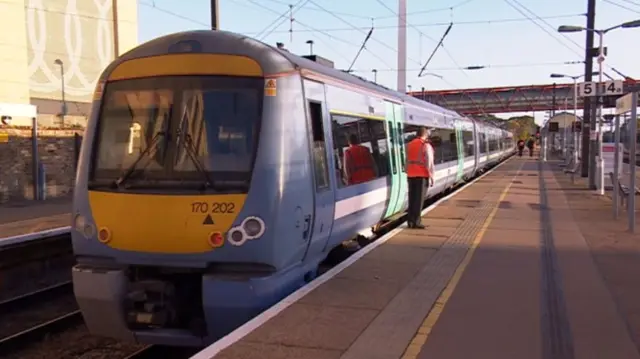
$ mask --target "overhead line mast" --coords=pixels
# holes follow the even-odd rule
[[[406,31],[407,24],[406,17],[407,15],[406,0],[399,0],[399,4],[398,19],[399,23],[398,30],[398,54],[397,63],[398,70],[397,79],[397,91],[403,93],[407,92],[406,74],[407,52],[406,44],[407,29]]]

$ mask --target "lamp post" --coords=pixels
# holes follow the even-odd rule
[[[577,98],[578,94],[577,89],[577,80],[585,76],[583,75],[585,74],[573,76],[564,74],[553,73],[549,76],[552,78],[571,78],[573,81],[573,88],[574,92],[573,97],[573,111],[574,117],[577,123]],[[579,141],[578,132],[574,132],[574,139],[573,137],[574,145],[574,151],[573,155],[574,161],[574,165],[578,160],[578,151]],[[565,141],[567,136],[566,131],[566,123],[565,126]]]
[[[59,66],[60,66],[61,88],[61,99],[62,103],[61,116],[61,123],[62,127],[64,127],[65,117],[67,113],[67,109],[65,91],[64,69],[64,64],[62,60],[58,59],[56,59],[53,63]]]
[[[601,89],[603,80],[603,64],[605,60],[603,39],[605,34],[615,29],[622,28],[633,28],[640,27],[640,20],[634,20],[604,29],[595,29],[579,26],[567,25],[563,25],[558,28],[558,32],[563,33],[590,31],[598,35],[599,43],[598,60],[598,85],[596,94],[602,93]],[[597,139],[594,147],[597,146],[598,162],[600,168],[598,188],[598,192],[600,195],[604,195],[604,161],[602,155],[602,101],[602,96],[600,95],[598,100],[597,119]],[[590,153],[591,158],[595,157],[595,153]]]

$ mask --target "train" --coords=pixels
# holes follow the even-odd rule
[[[237,33],[204,30],[175,33],[142,43],[114,60],[99,76],[80,153],[73,201],[72,242],[76,263],[72,270],[74,294],[90,333],[139,343],[197,347],[213,342],[318,276],[318,268],[328,255],[362,233],[403,216],[408,206],[405,144],[413,138],[420,126],[428,127],[435,152],[434,185],[428,189],[424,200],[450,190],[516,152],[512,133],[387,88],[316,61]],[[343,174],[343,155],[352,134],[369,149],[377,167],[376,175],[363,183],[349,183]]]

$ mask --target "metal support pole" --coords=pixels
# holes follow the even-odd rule
[[[406,75],[407,53],[407,22],[406,18],[407,14],[407,0],[398,0],[398,7],[398,49],[397,66],[398,70],[397,75],[397,92],[406,93],[407,85],[406,81],[407,73]]]
[[[212,30],[219,30],[219,17],[218,0],[211,0],[211,26]]]
[[[604,159],[602,151],[603,133],[603,122],[602,115],[603,95],[604,91],[603,84],[603,64],[604,60],[603,39],[603,33],[599,31],[599,46],[598,67],[599,71],[598,78],[598,90],[599,94],[598,99],[597,115],[598,125],[598,165],[600,169],[599,176],[599,185],[598,192],[600,195],[604,195]]]
[[[545,162],[547,161],[547,156],[548,136],[548,132],[547,128],[544,128],[542,134],[543,138],[542,139],[542,161]]]
[[[38,185],[40,181],[39,176],[39,161],[37,129],[37,118],[33,116],[32,121],[32,167],[33,189],[33,200],[39,200],[39,194]]]
[[[589,188],[595,188],[595,178],[592,174],[592,170],[595,165],[595,161],[592,161],[594,153],[591,144],[595,141],[590,141],[590,131],[595,128],[595,120],[591,115],[591,97],[584,97],[582,133],[582,165],[581,174],[583,178],[589,176]],[[594,33],[588,30],[586,34],[585,55],[585,73],[584,82],[592,82],[593,58],[591,55],[591,51],[594,41]],[[596,0],[588,0],[587,9],[587,19],[586,28],[594,29],[595,23]]]
[[[614,219],[617,219],[619,214],[619,183],[618,185],[620,175],[619,160],[621,155],[620,152],[620,116],[616,114],[614,123],[615,125],[615,129],[614,135],[616,148],[615,146],[614,161],[614,176],[612,186],[613,184],[613,209]]]
[[[574,130],[573,136],[574,140],[573,146],[574,148],[573,154],[574,160],[574,165],[578,166],[577,165],[578,161],[579,140],[579,136],[578,132]],[[577,88],[577,78],[573,78],[574,85],[573,104],[573,108],[574,120],[577,126],[577,102],[578,104],[577,97],[578,93]]]
[[[628,205],[628,226],[631,233],[635,232],[635,204],[636,172],[636,163],[634,155],[636,152],[637,130],[637,117],[638,97],[638,93],[634,92],[632,96],[631,107],[631,111],[629,141],[629,153],[630,183],[629,187],[630,191],[627,203]]]

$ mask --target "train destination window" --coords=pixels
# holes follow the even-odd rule
[[[389,175],[389,154],[386,140],[387,134],[385,127],[386,121],[338,114],[332,114],[331,118],[334,147],[335,167],[337,174],[339,187],[344,187],[369,181]],[[350,148],[351,146],[365,149],[355,150]]]

